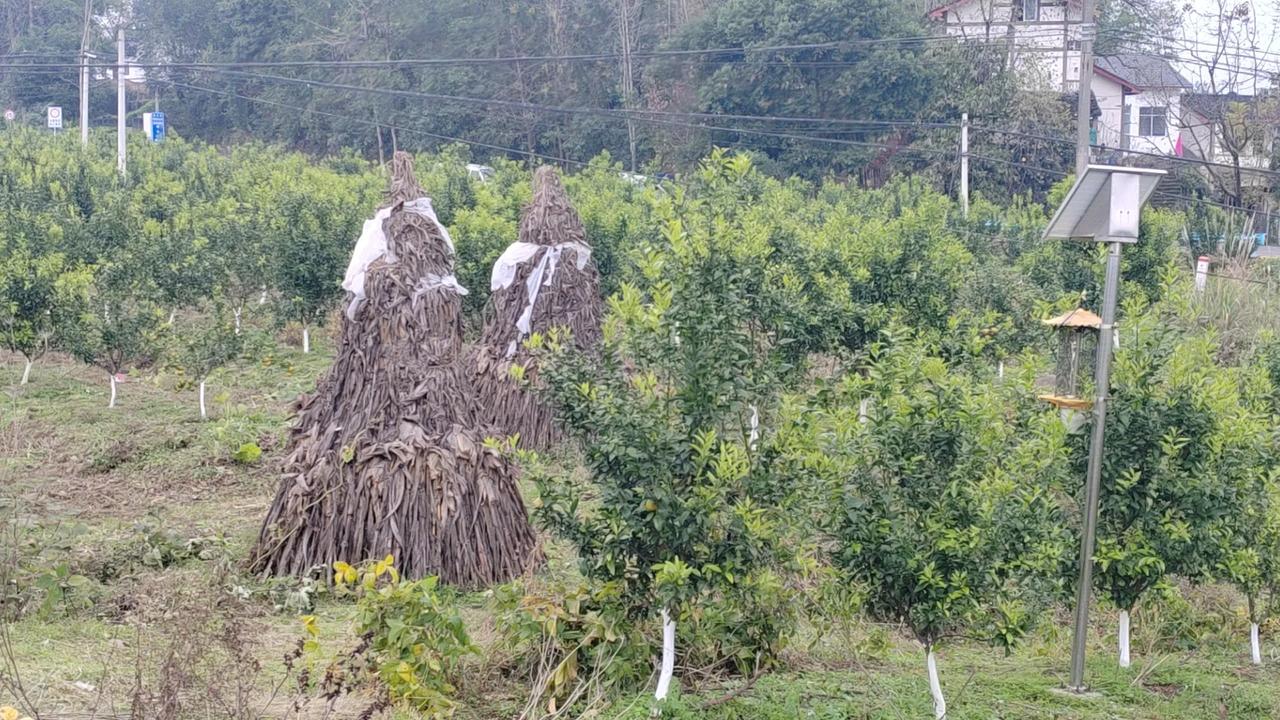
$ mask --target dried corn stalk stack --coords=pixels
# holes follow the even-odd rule
[[[352,563],[393,554],[402,573],[410,578],[436,574],[446,583],[471,588],[511,579],[541,560],[514,478],[514,468],[496,451],[483,447],[474,394],[462,364],[461,288],[453,277],[453,248],[413,175],[411,157],[398,152],[393,161],[393,181],[383,228],[386,242],[361,275],[362,283],[344,322],[340,352],[314,394],[300,401],[298,421],[292,431],[282,481],[255,548],[252,565],[259,571],[275,574],[308,574],[340,560]]]
[[[494,267],[484,329],[475,357],[476,386],[485,423],[502,435],[519,435],[521,447],[540,450],[550,448],[558,438],[552,409],[511,375],[512,364],[524,367],[524,380],[536,384],[537,370],[522,343],[533,333],[545,333],[556,326],[568,328],[576,345],[585,349],[597,346],[601,336],[602,303],[599,292],[599,276],[591,257],[582,223],[552,168],[543,166],[535,172],[533,198],[522,214],[518,241],[507,248]]]

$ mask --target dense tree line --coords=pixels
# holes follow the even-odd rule
[[[388,0],[359,3],[165,0],[94,0],[88,45],[99,57],[114,58],[113,28],[127,28],[130,56],[149,63],[270,63],[380,61],[431,58],[529,58],[521,61],[391,65],[378,67],[296,66],[150,70],[147,86],[129,107],[134,119],[158,97],[177,131],[214,142],[257,138],[320,154],[352,147],[366,157],[389,157],[392,148],[435,150],[458,138],[472,143],[475,158],[489,157],[497,147],[513,158],[531,153],[580,162],[606,151],[630,166],[632,130],[638,171],[689,171],[713,144],[751,149],[768,171],[817,179],[832,173],[877,186],[901,171],[926,176],[939,187],[954,187],[958,131],[953,126],[966,111],[974,124],[1014,132],[974,132],[974,147],[990,159],[973,163],[973,187],[1006,197],[1029,189],[1044,190],[1070,168],[1071,146],[1044,137],[1070,138],[1074,114],[1071,98],[1024,92],[1010,70],[1005,46],[917,41],[938,30],[924,17],[929,3],[748,0],[689,0],[589,2],[526,0],[506,4],[444,0],[427,4]],[[47,104],[76,108],[76,68],[22,69],[12,64],[74,61],[82,39],[84,2],[57,0],[34,4],[9,0],[0,6],[0,53],[55,53],[51,56],[16,56],[0,64],[0,98],[34,120]],[[1154,21],[1147,2],[1104,3],[1106,23],[1131,34]],[[101,124],[115,113],[110,77],[101,76],[92,101],[94,122]],[[838,43],[815,49],[708,53],[689,52],[713,48],[763,48]],[[697,113],[808,118],[806,122],[701,117]],[[624,73],[623,50],[629,51],[631,73]]]

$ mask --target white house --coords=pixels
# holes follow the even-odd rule
[[[952,0],[936,7],[927,14],[930,19],[942,23],[947,34],[959,38],[1005,43],[1008,49],[1011,65],[1023,75],[1029,88],[1048,91],[1070,92],[1077,88],[1081,61],[1080,44],[1082,9],[1080,0]]]
[[[1166,59],[1142,54],[1122,54],[1095,58],[1095,72],[1090,87],[1102,114],[1095,122],[1098,144],[1109,147],[1168,155],[1181,155],[1182,147],[1179,138],[1184,125],[1183,95],[1193,87]]]

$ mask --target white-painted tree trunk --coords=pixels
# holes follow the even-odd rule
[[[759,429],[759,415],[757,406],[751,403],[750,407],[752,412],[750,422],[749,448],[754,452],[757,448],[757,442],[760,434]]]
[[[242,306],[238,306],[233,310],[234,320],[234,332],[237,336],[241,334],[242,324]]]
[[[201,419],[207,419],[206,398],[206,382],[202,379],[199,383],[199,406]]]
[[[946,702],[941,688],[935,655],[932,646],[926,646],[926,661],[931,695],[933,702],[935,717],[938,720],[945,718],[947,713]]]
[[[1261,665],[1262,661],[1260,649],[1259,630],[1259,624],[1251,621],[1250,626],[1251,654],[1251,660],[1253,665]]]
[[[260,296],[258,302],[259,305],[265,305],[267,298],[267,290],[265,286],[261,288]]]
[[[108,407],[113,409],[116,405],[117,393],[117,381],[114,373],[109,373],[110,391],[110,397]]]
[[[663,651],[660,674],[655,694],[655,699],[662,702],[667,696],[674,671],[675,649],[675,638],[676,624],[665,608],[661,613],[663,622]]]
[[[310,352],[310,342],[309,327],[304,325],[302,334],[303,346],[303,350],[304,354],[305,354]]]
[[[865,398],[860,401],[859,410],[859,421],[864,423],[869,420],[870,398]]]
[[[998,378],[1002,379],[1004,375],[1004,364],[1002,359],[998,363]]]
[[[175,321],[176,317],[176,308],[170,311],[167,322],[168,325],[172,325]]]
[[[24,385],[28,384],[29,380],[30,373],[33,364],[31,359],[25,359],[25,365],[23,373],[21,379],[20,384]]]
[[[1128,610],[1121,610],[1119,616],[1119,630],[1118,634],[1119,654],[1119,665],[1123,668],[1127,668],[1131,666],[1130,651],[1130,616]]]

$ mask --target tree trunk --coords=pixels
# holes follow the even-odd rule
[[[113,409],[116,405],[117,393],[117,382],[115,373],[109,371],[110,395],[108,407]]]
[[[302,334],[303,350],[304,354],[308,354],[310,351],[310,343],[309,326],[305,325],[304,324]]]
[[[200,415],[202,420],[207,419],[206,399],[206,381],[202,378],[199,383],[199,401]]]
[[[21,378],[20,385],[24,385],[28,384],[30,373],[33,363],[31,359],[25,357],[25,367]]]
[[[242,328],[242,316],[243,304],[236,306],[233,312],[234,316],[234,329],[235,335],[240,335]]]
[[[940,683],[937,666],[932,644],[926,646],[926,661],[930,690],[933,702],[935,719],[940,720],[946,717],[947,709],[945,700]]]
[[[1130,615],[1128,610],[1121,610],[1119,616],[1119,630],[1118,634],[1119,656],[1119,664],[1121,668],[1127,668],[1131,666],[1130,651]]]
[[[660,675],[655,693],[655,699],[662,702],[667,696],[674,671],[675,649],[675,637],[676,623],[670,616],[668,610],[664,608],[661,614],[663,622],[663,650]]]

